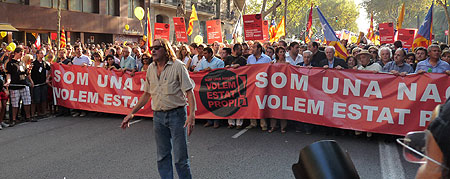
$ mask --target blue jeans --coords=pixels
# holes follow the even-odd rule
[[[156,140],[157,148],[157,162],[159,174],[162,179],[173,179],[172,152],[172,143],[173,145],[174,161],[177,172],[180,179],[190,179],[193,177],[191,175],[187,149],[187,133],[184,127],[185,122],[187,116],[186,107],[182,107],[168,111],[155,111],[153,119],[155,136]]]

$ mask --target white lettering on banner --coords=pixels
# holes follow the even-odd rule
[[[68,100],[70,101],[87,103],[98,104],[98,93],[94,92],[82,91],[78,91],[78,95],[79,96],[75,96],[77,93],[76,94],[75,90],[70,90],[58,88],[54,87],[53,90],[54,93],[56,98],[60,98],[64,100]]]
[[[403,100],[404,96],[404,93],[407,96],[410,101],[415,101],[416,99],[417,87],[417,83],[411,83],[411,87],[410,91],[405,83],[399,83],[398,87],[398,91],[397,100]]]
[[[122,77],[121,78],[120,76],[118,81],[117,78],[115,76],[111,76],[110,79],[110,88],[113,88],[114,85],[116,89],[121,89],[121,85]]]
[[[88,73],[84,73],[82,75],[81,72],[77,72],[77,84],[80,85],[86,85],[87,87],[88,83]]]
[[[294,89],[294,85],[295,85],[295,89],[298,90],[302,89],[303,91],[307,91],[308,85],[308,76],[304,75],[302,75],[300,79],[299,79],[297,74],[291,74],[291,89]],[[303,85],[303,90],[302,88]]]
[[[53,78],[55,81],[56,82],[60,82],[61,78],[60,74],[61,76],[61,71],[59,70],[54,70],[54,74]]]
[[[375,95],[377,99],[378,98],[382,98],[381,90],[380,89],[379,85],[377,81],[370,81],[369,85],[364,95],[364,97],[370,97],[370,95]]]
[[[430,121],[432,116],[432,111],[427,111],[421,110],[420,113],[420,122],[419,126],[421,127],[425,127],[426,126],[426,122]]]
[[[323,91],[328,94],[333,94],[337,92],[339,83],[339,78],[333,78],[333,85],[331,91],[328,87],[328,77],[323,77],[322,86]]]
[[[255,96],[259,109],[265,109],[266,105],[271,109],[279,109],[281,103],[282,109],[282,110],[289,111],[295,111],[305,113],[312,114],[319,115],[323,115],[324,107],[324,101],[317,101],[317,102],[311,99],[308,99],[307,102],[308,109],[306,112],[305,108],[306,104],[305,105],[306,99],[302,98],[294,97],[294,106],[289,106],[288,103],[288,96],[282,96],[281,101],[279,96],[275,95],[264,95],[262,99],[259,95],[255,95]]]
[[[271,82],[274,87],[279,89],[284,87],[285,86],[287,82],[287,78],[285,74],[281,72],[277,72],[272,75]],[[277,83],[277,78],[279,77],[281,78],[281,82],[279,83]]]
[[[374,111],[378,111],[378,107],[374,106],[367,106],[363,105],[362,109],[361,106],[357,104],[352,104],[348,105],[348,113],[346,113],[347,105],[346,103],[340,103],[336,102],[333,104],[333,108],[332,117],[341,118],[345,120],[346,116],[350,119],[355,120],[359,120],[362,116],[361,109],[367,110],[367,116],[366,121],[373,121],[373,117]],[[391,109],[387,107],[383,107],[380,113],[377,117],[376,123],[382,123],[383,121],[387,121],[389,125],[390,124],[394,124],[394,118],[393,118]],[[404,125],[404,121],[406,114],[407,114],[411,113],[409,109],[402,109],[394,108],[393,110],[394,112],[399,114],[399,118],[398,123],[400,125]]]
[[[436,103],[440,103],[441,101],[441,100],[436,84],[428,84],[427,87],[424,92],[420,100],[420,101],[424,102],[428,100],[429,99],[433,99]]]
[[[103,83],[102,81],[102,75],[98,75],[97,85],[100,87],[106,87],[107,86],[108,76],[109,75],[105,75],[104,78]]]
[[[140,91],[144,91],[145,84],[146,82],[144,78],[142,78],[140,79],[141,83],[140,82],[141,86]],[[192,82],[194,81],[192,80],[191,80]]]
[[[64,73],[63,77],[63,81],[67,84],[72,84],[75,79],[74,74],[73,72],[69,71],[65,73]],[[70,79],[68,79],[69,77],[70,75]]]
[[[343,95],[348,95],[349,93],[349,89],[352,92],[353,96],[360,96],[360,90],[361,80],[355,80],[355,84],[353,85],[350,79],[344,79]]]
[[[257,82],[255,82],[255,85],[259,88],[263,88],[267,87],[268,83],[268,82],[267,78],[266,80],[267,74],[266,72],[261,72],[257,74],[256,77]]]
[[[444,99],[448,99],[450,96],[450,86],[449,86],[446,91],[446,98]]]
[[[111,88],[121,89],[122,85],[122,77],[120,77],[117,79],[118,78],[114,76],[110,76],[109,81],[110,87]],[[108,84],[108,78],[109,76],[107,75],[101,76],[103,75],[98,75],[97,85],[100,87],[106,87]],[[133,90],[132,78],[126,78],[126,79],[123,85],[123,89],[126,90]],[[144,83],[140,83],[143,84],[145,84]],[[102,78],[103,76],[103,80]],[[141,81],[142,82],[142,78]]]
[[[290,74],[290,88],[293,89],[307,91],[308,85],[308,77],[307,75],[303,75],[299,78],[298,74]],[[280,72],[277,72],[270,76],[270,81],[273,87],[278,89],[283,88],[287,85],[288,79],[288,78],[284,73]],[[266,72],[261,72],[256,75],[256,80],[258,81],[254,84],[259,88],[264,88],[268,86],[269,80],[267,79],[268,75]],[[281,80],[280,82],[276,82],[279,77]]]
[[[138,97],[126,96],[117,95],[109,94],[104,94],[104,96],[103,100],[104,105],[108,105],[110,106],[112,105],[117,107],[119,106],[123,106],[129,108],[130,108],[134,107],[137,103],[139,99]],[[130,105],[128,105],[129,101],[132,97],[133,99]]]

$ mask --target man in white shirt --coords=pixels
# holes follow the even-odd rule
[[[291,44],[290,42],[289,49],[290,49],[288,55],[286,57],[286,61],[290,63],[292,65],[296,65],[302,62],[303,62],[303,56],[300,54],[299,53],[300,46],[298,42],[292,42]]]
[[[86,66],[91,66],[92,62],[88,57],[82,54],[83,49],[82,49],[80,45],[76,45],[75,44],[74,49],[76,55],[73,59],[72,61],[73,65]]]

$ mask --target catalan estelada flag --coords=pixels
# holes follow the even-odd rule
[[[374,41],[374,37],[373,24],[373,12],[371,13],[371,17],[370,26],[367,34],[367,38],[371,41],[373,42]]]
[[[276,30],[275,41],[278,41],[281,37],[285,36],[285,19],[283,15],[282,19],[278,25]]]
[[[311,27],[312,25],[312,17],[313,7],[313,3],[311,3],[311,6],[308,18],[307,28],[305,36],[305,43],[309,43],[311,41],[312,31]]]
[[[323,33],[328,46],[334,46],[336,51],[335,52],[335,56],[345,59],[346,59],[348,55],[347,52],[346,48],[341,44],[335,33],[335,32],[329,24],[326,19],[323,15],[319,8],[317,6],[317,9],[323,32]]]
[[[424,20],[424,21],[420,27],[418,32],[416,36],[412,45],[412,50],[417,47],[421,47],[421,46],[426,48],[431,44],[432,38],[431,40],[432,32],[432,26],[433,16],[432,14],[434,2],[433,2]]]
[[[66,41],[64,28],[62,28],[60,42],[60,48],[65,48],[66,46]]]
[[[272,20],[271,27],[269,28],[270,42],[274,42],[275,40],[275,36],[277,31],[276,26],[275,20]]]
[[[143,39],[146,43],[145,47],[147,52],[151,53],[151,51],[149,51],[149,48],[152,44],[151,24],[150,23],[149,8],[147,8],[147,13],[146,28],[144,30],[144,34]]]
[[[197,21],[198,19],[197,14],[194,3],[192,6],[192,11],[189,21],[189,26],[187,32],[188,35],[191,36],[193,32],[193,25],[194,21]]]

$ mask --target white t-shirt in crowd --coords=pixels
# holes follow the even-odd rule
[[[84,56],[86,55],[82,55],[79,57],[75,56],[72,61],[73,64],[76,65],[80,65],[80,66],[84,64],[88,65],[86,66],[91,66],[92,62],[89,58],[90,57]]]

